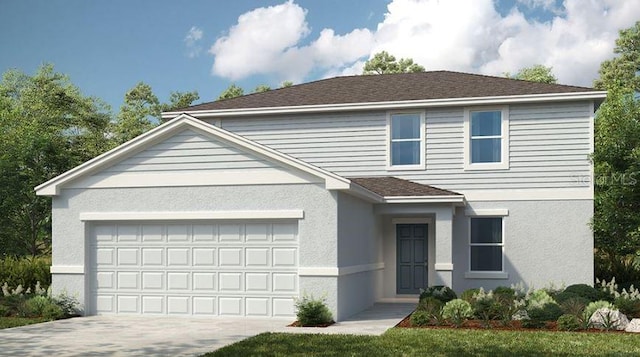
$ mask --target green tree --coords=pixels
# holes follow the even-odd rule
[[[375,74],[400,73],[419,72],[424,72],[426,68],[414,62],[413,59],[407,58],[402,58],[396,61],[396,57],[383,50],[382,52],[376,53],[372,58],[365,62],[363,73],[364,75]]]
[[[217,99],[218,100],[230,99],[244,95],[244,90],[240,87],[235,84],[231,84],[230,86],[221,93]]]
[[[543,65],[538,64],[530,67],[521,68],[514,76],[509,73],[505,73],[506,77],[514,79],[536,82],[553,84],[557,83],[557,78],[553,75],[552,71],[552,67],[547,67]]]
[[[170,92],[169,103],[164,103],[160,104],[160,112],[166,112],[189,107],[190,106],[199,99],[199,95],[197,91],[183,92]]]
[[[108,106],[97,99],[83,96],[78,88],[71,83],[68,77],[54,71],[53,66],[48,64],[41,67],[33,77],[16,70],[6,71],[0,83],[0,213],[0,255],[36,255],[49,252],[51,239],[51,202],[49,198],[36,196],[33,188],[50,179],[101,153],[108,148],[107,129],[110,118]]]
[[[640,20],[632,27],[620,31],[614,50],[615,58],[603,62],[600,67],[599,74],[599,78],[594,81],[594,87],[599,89],[606,90],[614,88],[623,88],[637,92],[640,92],[640,77],[638,74],[640,71]]]
[[[187,107],[200,98],[196,91],[188,92],[171,92],[168,103],[160,103],[159,99],[154,93],[151,86],[143,82],[140,82],[125,94],[124,101],[119,113],[111,126],[112,139],[114,145],[122,144],[159,125],[161,121],[161,112],[168,111]]]
[[[271,87],[267,86],[268,85],[261,84],[256,87],[253,92],[255,93],[259,93],[266,92],[271,90]]]
[[[595,149],[593,155],[595,178],[595,209],[592,226],[595,238],[595,247],[610,258],[636,253],[640,248],[640,190],[640,102],[630,92],[614,88],[599,109],[595,123]]]
[[[280,88],[284,88],[293,86],[293,82],[291,81],[285,81],[281,84]]]

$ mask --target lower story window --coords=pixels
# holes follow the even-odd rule
[[[474,217],[470,219],[470,271],[503,271],[503,221],[502,217]]]

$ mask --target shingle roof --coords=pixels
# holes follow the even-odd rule
[[[462,196],[461,194],[451,191],[438,188],[431,186],[410,181],[394,177],[360,177],[358,178],[347,178],[350,180],[360,186],[383,197],[421,196]]]
[[[416,73],[346,76],[320,80],[284,88],[223,100],[200,104],[176,110],[174,112],[205,110],[238,109],[276,107],[362,103],[459,98],[476,98],[483,97],[584,92],[597,91],[591,88],[565,85],[540,83],[474,74],[446,71],[432,71]]]

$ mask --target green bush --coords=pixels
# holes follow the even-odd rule
[[[324,299],[316,299],[312,296],[305,296],[297,300],[295,304],[297,311],[297,317],[298,323],[302,326],[320,326],[329,324],[333,322],[332,315],[326,304]]]
[[[602,300],[592,302],[587,305],[583,313],[583,320],[588,321],[595,312],[596,311],[601,308],[607,308],[612,309],[614,308],[612,304],[610,302]]]
[[[7,257],[0,260],[0,285],[7,283],[9,288],[14,289],[20,284],[25,290],[30,289],[32,292],[39,281],[42,288],[47,289],[51,283],[51,276],[50,271],[51,261],[51,257],[27,257],[19,258]]]
[[[496,287],[493,291],[493,295],[497,297],[511,298],[511,299],[515,300],[516,296],[515,290],[514,289],[509,287],[499,286],[500,287]]]
[[[419,301],[417,308],[418,311],[425,311],[430,313],[441,310],[444,304],[439,300],[435,297],[429,296]]]
[[[484,321],[485,325],[488,325],[488,320],[497,320],[500,316],[500,307],[498,301],[495,299],[493,294],[483,294],[474,299],[471,305],[473,309],[475,316],[480,319]]]
[[[443,318],[449,320],[454,326],[459,327],[463,325],[465,321],[473,316],[473,311],[472,307],[468,302],[461,299],[453,299],[445,304],[442,311]]]
[[[621,312],[626,315],[629,319],[634,318],[640,318],[640,300],[633,299],[625,296],[618,296],[614,302],[614,306]]]
[[[417,310],[411,315],[410,320],[412,326],[419,326],[417,327],[427,326],[432,324],[432,318],[430,314],[426,311]]]
[[[562,302],[560,306],[564,314],[570,314],[578,317],[582,316],[583,313],[586,306],[589,302],[585,299],[580,297],[575,296],[568,299]]]
[[[42,317],[50,319],[58,319],[64,316],[64,313],[60,307],[53,301],[49,298],[45,296],[35,296],[30,298],[24,302],[24,313],[25,317]]]
[[[527,328],[533,328],[537,329],[542,328],[546,326],[546,322],[541,320],[533,319],[524,319],[526,320],[522,320],[522,327]]]
[[[591,302],[595,301],[600,300],[604,297],[603,292],[589,285],[585,284],[576,284],[568,286],[568,287],[562,292],[570,297],[576,296],[581,297]]]
[[[421,292],[420,297],[420,301],[428,297],[433,297],[439,300],[444,303],[446,303],[457,298],[456,294],[451,288],[442,285],[434,286],[429,287]]]
[[[545,305],[551,303],[555,303],[555,301],[546,291],[542,289],[538,289],[529,295],[527,299],[527,308],[541,308]]]
[[[465,290],[460,296],[461,299],[466,301],[470,303],[472,303],[475,298],[475,294],[476,295],[479,293],[480,289],[478,288],[473,288],[471,289]]]
[[[538,306],[528,308],[527,312],[531,320],[546,321],[556,321],[563,313],[562,308],[554,302],[552,303],[548,303],[540,307]]]
[[[564,331],[575,331],[581,328],[582,324],[580,320],[577,316],[570,314],[565,314],[560,316],[557,320],[557,329]]]

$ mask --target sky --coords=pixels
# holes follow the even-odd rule
[[[198,91],[201,103],[213,100],[232,83],[244,87],[246,94],[262,83],[276,88],[284,81],[300,83],[336,76],[361,74],[365,60],[384,49],[399,58],[410,57],[429,70],[450,70],[499,76],[535,64],[550,66],[561,84],[589,86],[597,76],[600,63],[612,56],[619,30],[633,26],[640,18],[640,0],[255,0],[0,0],[0,72],[17,69],[31,75],[44,63],[54,63],[56,71],[67,74],[84,95],[102,98],[117,112],[127,91],[141,81],[149,84],[161,101],[166,101],[172,91]]]

